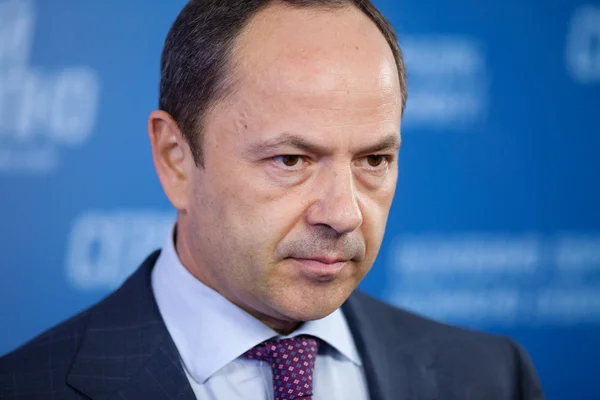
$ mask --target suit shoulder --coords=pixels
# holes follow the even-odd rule
[[[0,399],[22,399],[45,398],[78,399],[82,397],[66,385],[66,377],[80,345],[90,311],[84,311],[47,330],[16,349],[0,358]]]
[[[443,359],[450,360],[454,363],[471,365],[476,368],[504,368],[511,371],[518,370],[521,358],[528,360],[528,356],[519,345],[507,337],[457,326],[438,321],[391,305],[374,298],[360,291],[356,296],[363,313],[371,316],[372,323],[377,325],[378,330],[382,333],[382,339],[390,343],[400,337],[409,342],[428,343],[438,348]]]
[[[50,369],[61,369],[66,370],[69,366],[79,346],[89,316],[90,310],[88,309],[66,320],[43,332],[19,347],[0,358],[0,378],[7,374],[11,374],[28,373],[38,371],[46,371]]]
[[[465,340],[470,343],[480,341],[497,343],[501,342],[505,342],[506,339],[497,335],[445,323],[392,305],[377,299],[363,292],[356,292],[354,295],[356,299],[361,305],[362,311],[369,315],[376,316],[379,320],[384,322],[391,329],[400,329],[411,332],[413,331],[420,336],[435,337],[439,336],[448,340]]]
[[[439,379],[444,380],[450,384],[468,387],[473,398],[489,398],[489,396],[480,396],[476,393],[508,393],[507,398],[543,399],[544,395],[536,370],[527,352],[518,344],[509,338],[442,323],[393,306],[357,291],[351,298],[352,303],[348,308],[353,313],[361,315],[362,323],[371,325],[369,330],[376,338],[371,339],[398,348],[402,348],[412,356],[435,364]]]
[[[79,347],[88,324],[92,315],[116,319],[128,317],[115,311],[143,296],[138,296],[142,290],[147,290],[150,286],[150,271],[161,251],[156,251],[149,255],[135,273],[131,276],[116,290],[108,294],[102,299],[79,313],[47,330],[10,353],[0,357],[0,376],[5,373],[15,371],[43,370],[60,368],[65,364],[69,366]]]

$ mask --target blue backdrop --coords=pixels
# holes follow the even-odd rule
[[[449,322],[513,336],[527,348],[537,366],[549,399],[600,399],[600,389],[600,175],[600,2],[573,0],[509,0],[494,2],[475,0],[376,1],[398,30],[409,73],[409,101],[404,122],[399,183],[385,241],[375,267],[361,287],[382,299]],[[125,279],[150,250],[159,247],[174,216],[155,175],[146,132],[146,118],[157,102],[159,56],[165,34],[185,1],[106,0],[99,2],[72,0],[0,0],[0,267],[0,353],[4,353],[66,317],[100,299]]]

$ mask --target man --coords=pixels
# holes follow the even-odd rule
[[[161,67],[160,110],[151,113],[148,125],[154,163],[164,191],[178,212],[178,219],[161,252],[152,254],[122,287],[100,303],[38,337],[0,361],[0,397],[20,399],[54,398],[129,399],[370,399],[374,400],[419,399],[543,399],[542,391],[529,357],[511,340],[443,325],[386,305],[354,290],[372,266],[379,249],[396,186],[401,117],[407,97],[404,65],[392,28],[370,2],[363,0],[192,0],[177,18],[166,40]]]

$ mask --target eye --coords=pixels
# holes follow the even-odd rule
[[[366,156],[359,161],[362,167],[368,170],[375,171],[381,171],[385,170],[390,163],[391,157],[386,155],[378,154],[374,154]]]
[[[272,158],[278,165],[283,167],[287,169],[295,169],[302,166],[304,160],[302,156],[298,155],[282,155]]]
[[[369,167],[375,168],[379,167],[387,161],[385,156],[383,155],[370,155],[366,157],[366,161]]]

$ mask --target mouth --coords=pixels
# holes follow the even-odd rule
[[[344,267],[348,263],[348,259],[326,257],[298,258],[291,257],[287,259],[291,261],[297,266],[304,275],[310,278],[320,280],[330,280],[338,276]]]

